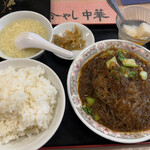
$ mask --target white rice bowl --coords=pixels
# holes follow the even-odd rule
[[[65,107],[65,96],[63,87],[61,82],[57,75],[50,68],[43,64],[37,61],[29,59],[16,59],[14,60],[8,60],[0,62],[0,83],[1,81],[0,90],[0,143],[0,150],[20,150],[24,150],[28,149],[33,150],[37,149],[44,145],[53,135],[56,131],[59,126],[63,116]],[[3,86],[9,87],[4,89]]]

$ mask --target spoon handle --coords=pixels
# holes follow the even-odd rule
[[[34,33],[28,32],[24,32],[20,34],[20,35],[15,41],[16,46],[20,49],[31,48],[38,48],[42,49],[55,53],[64,57],[71,58],[73,58],[73,53],[70,51],[62,48],[58,46],[53,44],[50,42],[46,40],[40,36]]]
[[[125,20],[120,11],[114,0],[107,0],[107,2],[112,9],[119,15],[120,18],[124,23],[124,19]]]

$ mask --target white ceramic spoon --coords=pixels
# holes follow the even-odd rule
[[[34,33],[30,32],[23,32],[15,39],[15,43],[16,45],[19,49],[32,48],[38,48],[46,50],[57,54],[67,58],[71,58],[73,57],[73,53],[70,51],[64,49],[58,46],[54,45],[54,44],[49,42],[40,36]]]

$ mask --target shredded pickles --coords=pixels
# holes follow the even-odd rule
[[[53,40],[52,42],[56,45],[68,50],[82,50],[85,46],[85,40],[83,40],[82,35],[82,33],[80,29],[76,26],[75,27],[74,32],[72,31],[67,30],[65,31],[65,35],[63,37],[56,34],[54,35]]]

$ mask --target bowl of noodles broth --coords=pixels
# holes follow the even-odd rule
[[[92,45],[88,47],[82,52],[76,58],[71,65],[68,73],[67,82],[68,93],[71,104],[75,112],[82,122],[91,130],[97,134],[105,138],[116,142],[125,143],[136,143],[145,141],[150,139],[150,123],[149,106],[150,102],[149,89],[149,81],[150,75],[149,70],[150,64],[149,62],[150,58],[150,54],[149,50],[141,46],[131,42],[122,40],[106,40],[97,42]],[[128,61],[132,62],[132,64],[124,64]],[[99,107],[92,106],[95,102]],[[90,86],[89,89],[86,87]],[[146,89],[144,92],[144,87]],[[88,80],[87,75],[89,78]],[[87,78],[84,80],[82,79]]]

